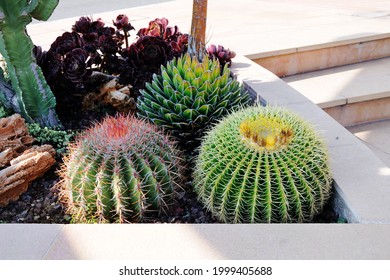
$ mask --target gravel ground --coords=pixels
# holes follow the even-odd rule
[[[55,166],[46,173],[44,177],[33,182],[27,191],[21,195],[17,201],[12,202],[5,207],[0,207],[0,223],[52,223],[65,224],[70,222],[70,216],[66,215],[62,206],[58,200],[58,193],[53,186],[59,181],[54,171],[59,167]],[[216,219],[208,212],[203,207],[197,200],[193,192],[181,190],[178,194],[176,203],[172,208],[171,212],[151,222],[158,223],[217,223]],[[316,223],[336,223],[342,221],[333,210],[331,206],[327,206],[324,212],[313,221]]]
[[[58,181],[55,171],[59,166],[54,166],[46,173],[44,177],[33,182],[27,191],[21,195],[18,200],[10,203],[5,207],[0,207],[0,223],[54,223],[65,224],[70,222],[71,217],[65,214],[64,210],[58,199],[58,192],[54,186]],[[218,222],[209,213],[204,210],[202,205],[197,201],[194,193],[182,190],[178,192],[176,204],[172,208],[171,212],[161,216],[160,218],[149,222],[162,223],[214,223]]]
[[[67,223],[70,219],[70,217],[66,216],[58,200],[58,196],[54,188],[51,187],[58,181],[55,175],[55,167],[52,167],[45,175],[44,177],[33,182],[29,187],[27,191],[20,196],[18,200],[10,203],[5,207],[0,207],[0,223]]]
[[[64,210],[58,199],[58,192],[54,186],[59,179],[55,171],[59,169],[59,164],[57,163],[41,178],[32,183],[26,192],[22,194],[18,200],[10,203],[5,207],[0,207],[0,223],[54,223],[63,224],[71,222],[71,217],[65,214]],[[170,212],[153,221],[147,222],[162,223],[217,223],[217,220],[209,212],[204,209],[202,204],[197,201],[196,196],[191,190],[191,186],[188,182],[188,185],[184,185],[183,189],[178,192],[176,203],[172,208]],[[64,107],[64,114],[60,116],[66,129],[80,130],[90,126],[95,121],[101,119],[101,115],[95,115],[90,112],[80,114],[76,106],[70,107]],[[330,223],[345,222],[345,220],[339,218],[330,205],[324,208],[323,213],[314,219],[314,223]],[[64,104],[75,104],[73,101]],[[186,178],[191,174],[185,174]],[[61,158],[57,158],[58,162]],[[187,179],[186,182],[191,181]]]

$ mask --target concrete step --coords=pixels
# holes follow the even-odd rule
[[[298,74],[351,64],[382,58],[390,56],[390,34],[379,34],[375,35],[363,35],[350,39],[336,39],[326,43],[304,46],[288,50],[260,54],[257,56],[250,57],[252,60],[280,77],[284,77]]]
[[[344,126],[351,126],[390,118],[390,57],[364,62],[296,75],[283,78],[285,82],[322,108]]]

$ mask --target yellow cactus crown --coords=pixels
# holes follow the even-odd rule
[[[287,125],[275,119],[259,116],[254,119],[247,119],[242,122],[241,123],[239,128],[242,140],[251,146],[262,151],[266,150],[269,151],[274,151],[282,149],[287,146],[290,142],[293,136],[293,130]]]

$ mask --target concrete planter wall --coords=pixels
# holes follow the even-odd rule
[[[104,260],[135,259],[139,260],[154,259],[162,260],[227,259],[369,259],[389,259],[390,245],[387,238],[390,226],[378,224],[390,224],[390,170],[363,144],[317,106],[308,100],[273,74],[244,57],[236,57],[233,64],[233,72],[255,98],[264,103],[287,107],[314,123],[328,141],[335,184],[335,206],[340,215],[348,218],[350,223],[363,223],[361,224],[236,224],[136,224],[117,225],[69,224],[65,225],[31,224],[8,224],[0,225],[0,235],[3,239],[0,243],[0,259],[99,259]],[[136,235],[137,242],[127,242]]]

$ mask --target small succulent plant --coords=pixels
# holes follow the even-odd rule
[[[311,221],[316,214],[320,213],[330,196],[332,183],[331,174],[328,163],[328,152],[323,140],[312,126],[290,111],[276,107],[262,107],[258,106],[238,111],[225,118],[212,129],[204,138],[196,164],[194,175],[195,190],[199,198],[212,213],[222,222],[237,223],[303,222]]]
[[[28,129],[29,133],[36,141],[40,145],[48,144],[52,146],[56,150],[56,154],[59,156],[63,155],[66,152],[68,144],[70,143],[76,134],[75,132],[71,131],[65,131],[60,128],[54,128],[54,129],[46,127],[42,128],[38,124],[32,123],[34,124],[27,124]]]
[[[36,46],[34,50],[34,54],[50,86],[56,93],[65,89],[80,92],[87,91],[96,87],[92,78],[93,72],[99,72],[108,76],[116,76],[122,85],[131,85],[136,93],[143,87],[147,81],[151,81],[153,73],[159,73],[160,65],[164,65],[174,57],[178,57],[187,51],[188,35],[180,32],[177,26],[172,27],[168,26],[168,20],[164,18],[151,21],[148,28],[143,28],[138,31],[138,39],[129,43],[130,33],[134,28],[126,15],[120,14],[112,22],[114,27],[107,26],[101,19],[93,20],[88,17],[81,17],[72,27],[71,32],[65,32],[54,41],[47,52]]]
[[[132,68],[138,69],[144,72],[150,72],[155,73],[159,71],[161,65],[165,65],[167,62],[173,58],[172,50],[169,44],[160,37],[150,36],[143,36],[138,39],[135,43],[130,46],[127,52],[127,59]]]
[[[5,108],[0,102],[0,118],[3,118],[9,116],[10,114],[7,108]]]
[[[64,84],[68,89],[72,84],[77,88],[83,88],[94,70],[107,74],[111,74],[119,70],[108,66],[112,64],[119,64],[118,58],[123,43],[129,36],[129,31],[134,28],[122,18],[122,20],[117,18],[116,23],[117,29],[108,26],[100,19],[93,21],[88,17],[82,17],[72,26],[72,32],[65,32],[52,43],[50,49],[46,52],[36,51],[35,56],[40,58],[39,62],[51,87],[54,88],[59,84]]]
[[[140,91],[140,96],[137,103],[139,115],[164,128],[171,131],[184,142],[195,141],[201,136],[205,128],[233,110],[249,104],[250,100],[249,96],[245,94],[239,82],[231,77],[229,68],[226,65],[221,72],[219,61],[205,57],[201,63],[194,57],[186,54],[179,58],[175,58],[171,61],[167,63],[166,67],[161,66],[161,74],[153,76],[153,81],[146,84],[146,88]]]
[[[125,44],[126,48],[129,46],[128,37],[130,37],[129,32],[132,30],[134,30],[134,28],[129,21],[129,19],[126,15],[122,14],[118,15],[115,21],[113,21],[114,26],[119,30],[117,31],[123,31],[124,33]]]
[[[177,26],[172,27],[168,26],[169,22],[166,18],[157,18],[150,22],[148,28],[143,28],[139,30],[137,34],[140,38],[144,36],[151,36],[158,37],[162,39],[170,45],[172,49],[175,54],[175,56],[179,56],[187,51],[188,43],[188,34],[184,34],[180,32]]]
[[[218,59],[222,68],[226,63],[230,68],[231,64],[231,59],[233,59],[236,55],[237,54],[233,51],[230,51],[230,49],[225,49],[223,46],[219,45],[211,45],[207,47],[206,51],[210,58],[212,58],[214,57]]]
[[[62,200],[72,217],[74,222],[96,222],[101,223],[112,222],[121,223],[147,220],[167,211],[172,203],[180,180],[181,160],[173,142],[155,126],[134,117],[120,116],[116,117],[108,117],[81,135],[69,148],[69,155],[65,157],[61,175],[63,179],[60,184]]]
[[[120,72],[120,81],[125,84],[130,83],[136,91],[145,87],[146,82],[150,82],[154,73],[159,74],[161,65],[165,65],[175,57],[179,57],[187,51],[188,41],[188,35],[180,32],[177,26],[173,27],[168,26],[169,21],[165,18],[160,19],[158,18],[149,23],[149,27],[140,29],[137,34],[139,36],[138,40],[122,51],[122,56],[126,59],[126,64],[122,65],[123,68]]]

